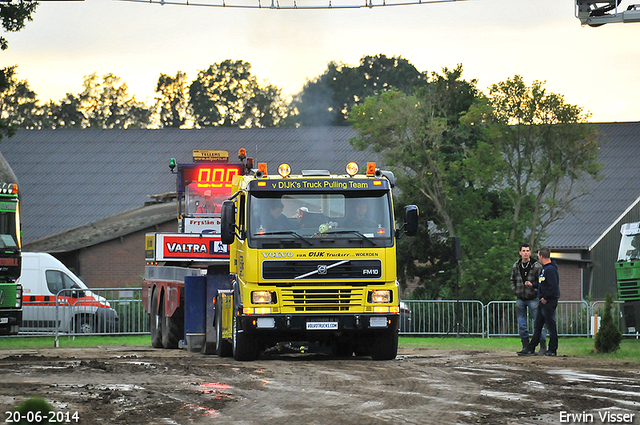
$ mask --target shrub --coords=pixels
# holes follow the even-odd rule
[[[613,353],[619,349],[622,338],[622,333],[616,324],[614,323],[611,311],[613,304],[613,300],[611,294],[607,292],[605,299],[604,313],[600,327],[596,335],[595,342],[595,348],[597,353]]]
[[[55,423],[55,416],[51,417],[48,413],[54,411],[53,407],[43,399],[39,397],[32,397],[21,404],[16,410],[20,413],[22,418],[19,422],[20,425],[25,424],[38,424]]]

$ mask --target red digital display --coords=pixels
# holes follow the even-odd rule
[[[243,173],[243,168],[241,165],[225,164],[209,164],[207,165],[196,165],[183,168],[183,177],[185,184],[189,184],[192,189],[196,186],[201,192],[208,189],[217,194],[226,194],[231,192],[232,183],[234,177]]]

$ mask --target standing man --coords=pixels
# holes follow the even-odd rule
[[[529,346],[529,333],[527,325],[527,307],[532,319],[535,322],[539,306],[537,286],[538,286],[538,278],[542,270],[542,263],[531,259],[531,250],[529,244],[521,243],[519,253],[521,257],[513,266],[510,280],[512,291],[516,297],[516,311],[519,334],[522,344],[523,351]],[[546,335],[543,331],[540,341],[541,348],[539,353],[542,355],[546,352]]]
[[[543,270],[539,277],[538,290],[539,298],[540,302],[539,307],[539,313],[536,318],[533,338],[527,348],[517,353],[520,355],[533,355],[536,347],[540,340],[543,326],[546,324],[549,335],[548,351],[544,354],[547,356],[557,356],[558,340],[556,321],[556,309],[560,295],[558,271],[556,263],[550,259],[550,249],[545,247],[538,250],[538,257],[543,266]]]
[[[211,190],[205,190],[204,195],[204,201],[199,204],[196,210],[196,213],[221,213],[221,205],[214,202],[214,198],[212,194]]]

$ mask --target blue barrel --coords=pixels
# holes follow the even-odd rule
[[[200,351],[205,341],[206,300],[207,298],[207,280],[206,276],[185,276],[185,312],[184,317],[186,345],[189,351]]]
[[[230,289],[230,284],[228,268],[226,267],[210,267],[206,276],[206,314],[205,325],[206,341],[203,350],[204,354],[213,354],[215,349],[215,341],[217,337],[214,324],[215,318],[215,310],[216,306],[214,301],[220,289]]]

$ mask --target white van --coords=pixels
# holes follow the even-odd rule
[[[50,254],[44,253],[22,252],[22,268],[21,275],[18,281],[23,287],[23,320],[20,332],[31,332],[54,331],[57,327],[59,332],[84,333],[110,333],[119,331],[119,319],[116,311],[111,308],[109,303],[105,298],[92,293],[82,281],[62,263]]]

